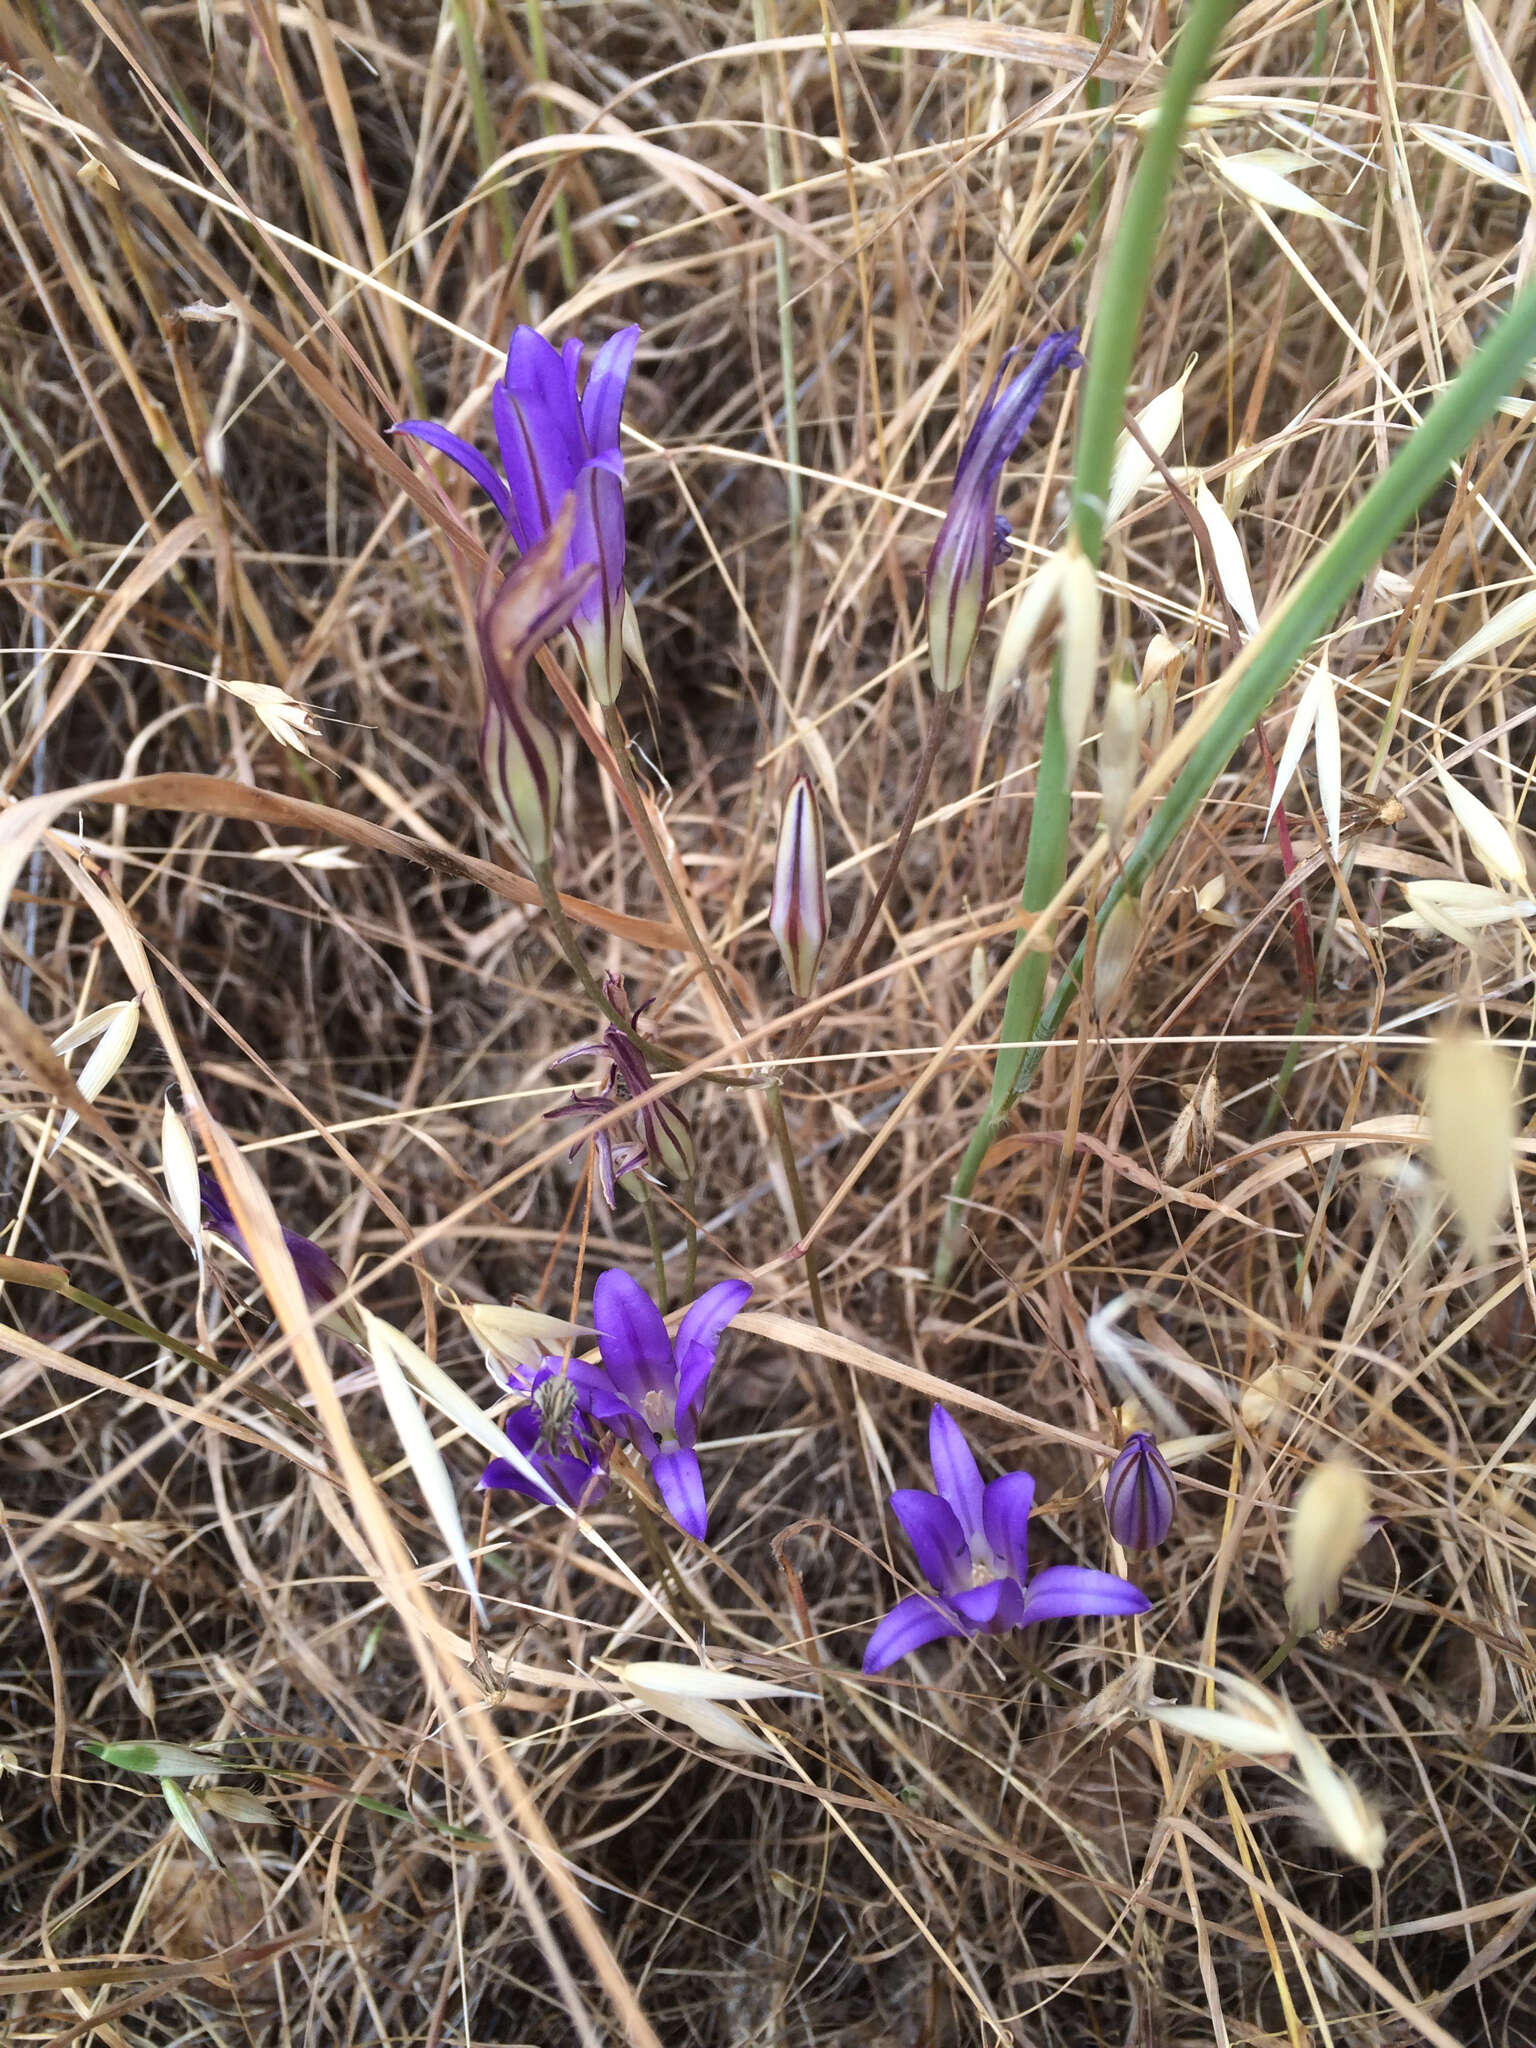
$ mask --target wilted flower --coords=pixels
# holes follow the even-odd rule
[[[492,413],[505,477],[469,443],[435,422],[406,420],[395,427],[449,456],[488,493],[520,553],[527,556],[552,529],[567,497],[574,499],[574,520],[564,542],[564,566],[569,574],[589,565],[596,573],[584,586],[570,618],[592,689],[602,703],[615,701],[621,682],[625,543],[623,491],[624,467],[619,445],[620,416],[639,335],[638,327],[623,328],[599,349],[579,396],[577,385],[583,343],[573,336],[559,353],[532,327],[519,326],[511,337],[504,372],[492,391]]]
[[[660,1494],[681,1529],[702,1542],[706,1534],[707,1512],[701,1472],[695,1450],[698,1418],[722,1333],[751,1297],[750,1284],[728,1279],[707,1290],[682,1316],[675,1339],[669,1335],[659,1310],[642,1288],[622,1270],[601,1274],[594,1289],[593,1310],[602,1365],[574,1359],[568,1369],[570,1380],[592,1416],[610,1425],[644,1455]]]
[[[477,599],[476,624],[485,688],[480,750],[483,773],[492,799],[521,858],[535,872],[551,859],[559,791],[559,741],[551,725],[533,709],[529,693],[529,668],[540,647],[568,622],[593,573],[588,565],[568,573],[564,565],[573,512],[568,500],[550,532],[497,583],[494,563],[488,566]]]
[[[902,1488],[891,1495],[891,1506],[911,1542],[919,1564],[935,1593],[908,1596],[878,1623],[865,1652],[863,1671],[872,1676],[934,1639],[999,1634],[1053,1618],[1140,1614],[1150,1606],[1146,1596],[1120,1576],[1087,1568],[1052,1566],[1028,1578],[1027,1536],[1036,1483],[1026,1472],[1010,1472],[983,1484],[976,1461],[956,1423],[941,1404],[935,1404],[930,1421],[930,1458],[938,1492]]]
[[[588,1509],[604,1496],[608,1483],[608,1457],[578,1399],[577,1391],[561,1358],[545,1358],[535,1367],[511,1366],[501,1382],[523,1400],[503,1420],[504,1433],[546,1483],[547,1489],[573,1508]],[[530,1498],[540,1498],[524,1474],[506,1458],[492,1457],[478,1481],[484,1490],[512,1490]]]
[[[1131,1434],[1107,1473],[1104,1491],[1106,1517],[1113,1539],[1126,1550],[1152,1550],[1164,1543],[1171,1527],[1176,1501],[1176,1486],[1170,1470],[1153,1437],[1143,1430]]]
[[[802,999],[811,993],[828,934],[829,920],[825,847],[819,811],[809,777],[801,775],[791,788],[780,822],[768,923],[783,957],[793,994]]]
[[[347,1289],[349,1282],[337,1264],[316,1242],[284,1227],[280,1234],[296,1271],[305,1303],[313,1314],[329,1308]],[[223,1239],[236,1255],[255,1270],[249,1247],[217,1180],[205,1173],[198,1175],[204,1226]]]
[[[936,689],[946,693],[957,689],[964,678],[990,592],[994,570],[1009,551],[1009,527],[996,511],[1001,471],[1020,443],[1056,371],[1080,366],[1077,329],[1046,337],[1025,369],[1004,384],[1001,369],[961,450],[948,509],[931,553],[927,573],[930,665]]]
[[[688,1118],[670,1096],[658,1096],[624,1120],[637,1134],[616,1145],[617,1124],[591,1133],[603,1194],[610,1207],[616,1205],[618,1181],[645,1168],[685,1183],[692,1181],[697,1166]],[[630,1028],[609,1024],[600,1039],[574,1049],[550,1063],[556,1069],[582,1058],[607,1059],[609,1067],[605,1088],[594,1094],[573,1093],[569,1101],[545,1112],[546,1119],[580,1118],[592,1123],[601,1121],[626,1102],[640,1100],[657,1086],[631,1030],[649,1004],[631,1014],[621,980],[611,975],[604,981],[607,999]],[[571,1149],[571,1158],[588,1139],[585,1132]]]

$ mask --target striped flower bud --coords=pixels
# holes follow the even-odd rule
[[[774,880],[768,922],[782,954],[792,990],[800,999],[810,995],[828,934],[829,921],[824,840],[818,807],[809,777],[801,776],[793,785],[784,808],[778,837]]]
[[[476,623],[485,685],[485,704],[480,747],[483,773],[491,796],[517,852],[531,871],[546,866],[552,854],[559,793],[559,741],[553,729],[533,708],[529,694],[529,668],[540,647],[567,624],[595,572],[588,563],[569,573],[563,565],[575,511],[569,499],[549,532],[493,587],[489,569],[478,598]]]
[[[1176,1488],[1171,1471],[1150,1433],[1137,1432],[1130,1436],[1106,1476],[1104,1493],[1106,1517],[1112,1537],[1125,1550],[1150,1550],[1161,1546],[1170,1532],[1176,1501]]]

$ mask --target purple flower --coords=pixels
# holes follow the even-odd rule
[[[596,572],[570,619],[592,688],[602,703],[615,701],[621,681],[625,543],[623,491],[624,467],[619,445],[620,416],[639,335],[638,326],[624,328],[600,347],[581,391],[577,393],[582,341],[573,336],[559,352],[532,327],[519,326],[511,337],[503,374],[492,391],[492,413],[504,474],[468,442],[433,421],[403,421],[394,427],[449,456],[485,490],[524,555],[551,529],[566,497],[574,497],[575,515],[564,562],[568,573],[590,564]]]
[[[283,1227],[281,1237],[295,1267],[305,1302],[312,1313],[327,1309],[348,1287],[347,1277],[325,1251],[312,1240]],[[200,1173],[198,1179],[205,1227],[224,1239],[236,1255],[255,1270],[249,1247],[218,1182],[210,1174]]]
[[[701,1472],[695,1450],[698,1418],[721,1335],[751,1296],[751,1286],[742,1280],[725,1280],[710,1289],[686,1310],[672,1339],[653,1300],[624,1272],[612,1269],[599,1277],[594,1290],[593,1311],[602,1365],[573,1360],[568,1373],[590,1415],[610,1425],[644,1455],[662,1499],[680,1527],[701,1542],[706,1535],[707,1512]]]
[[[1004,363],[964,444],[957,466],[950,503],[930,556],[927,575],[930,666],[936,689],[945,694],[962,683],[990,594],[994,569],[1008,554],[1010,529],[996,510],[1001,471],[1018,446],[1057,370],[1079,368],[1078,329],[1046,337],[1026,367],[1003,386]]]
[[[617,1125],[593,1132],[590,1139],[597,1156],[600,1183],[610,1208],[616,1206],[618,1181],[641,1169],[665,1173],[680,1183],[692,1182],[697,1167],[689,1120],[671,1097],[657,1097],[628,1120],[638,1135],[616,1145]],[[550,1063],[554,1070],[580,1058],[606,1059],[609,1063],[606,1085],[596,1094],[573,1093],[568,1101],[544,1113],[546,1120],[576,1117],[598,1123],[625,1102],[644,1098],[656,1085],[644,1057],[629,1030],[609,1024],[599,1040],[574,1049]],[[605,978],[605,992],[614,1009],[633,1027],[649,1004],[631,1014],[622,981],[611,974]],[[568,1155],[573,1158],[589,1137],[584,1131]]]
[[[528,1497],[551,1501],[557,1497],[573,1508],[590,1509],[607,1493],[608,1457],[600,1447],[589,1417],[579,1405],[574,1385],[561,1358],[544,1358],[535,1367],[511,1366],[502,1381],[509,1390],[526,1398],[502,1422],[505,1434],[545,1481],[545,1493],[539,1494],[507,1458],[491,1458],[478,1484],[483,1490],[511,1490]]]
[[[862,1669],[873,1676],[930,1641],[947,1636],[999,1635],[1043,1620],[1100,1615],[1133,1615],[1146,1611],[1150,1603],[1140,1591],[1118,1575],[1085,1568],[1052,1565],[1029,1579],[1027,1567],[1027,1534],[1036,1485],[1027,1472],[1006,1473],[983,1485],[977,1464],[959,1428],[943,1406],[935,1404],[930,1421],[930,1458],[938,1493],[910,1489],[894,1492],[890,1503],[934,1592],[906,1597],[877,1624],[866,1650]]]
[[[1125,1550],[1150,1550],[1159,1547],[1168,1537],[1175,1509],[1176,1487],[1172,1474],[1152,1435],[1139,1431],[1131,1434],[1106,1476],[1104,1493],[1106,1516],[1111,1535]]]

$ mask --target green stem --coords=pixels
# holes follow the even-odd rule
[[[666,1272],[666,1260],[651,1189],[641,1180],[639,1198],[645,1221],[658,1288],[657,1304],[663,1315],[669,1312],[670,1303]]]
[[[550,862],[544,861],[533,866],[532,873],[559,948],[576,975],[584,991],[600,1015],[621,1026],[624,1022],[602,991],[586,962],[572,928],[564,912]]]
[[[453,19],[461,66],[469,95],[478,156],[482,175],[489,171],[498,156],[497,135],[479,52],[466,0],[452,0]],[[499,184],[492,188],[489,196],[498,223],[504,259],[510,262],[515,252],[516,230],[510,202],[505,188]],[[522,296],[519,285],[517,295],[520,305]]]
[[[1270,616],[1228,672],[1226,695],[1110,887],[1096,915],[1100,929],[1124,892],[1140,892],[1250,730],[1265,712],[1310,647],[1326,633],[1348,597],[1426,502],[1536,356],[1536,281],[1523,288],[1477,352],[1463,365],[1285,602]],[[1081,945],[1048,1002],[1019,1063],[1011,1100],[1030,1084],[1050,1043],[1061,1030],[1081,984],[1085,950]],[[992,1114],[974,1136],[955,1180],[935,1270],[935,1285],[944,1285],[952,1268],[960,1216],[998,1121]]]
[[[604,704],[605,733],[642,839],[647,859],[688,942],[728,1017],[736,1018],[738,1013],[725,988],[687,904],[671,872],[669,862],[652,825],[645,795],[639,784],[630,758],[627,734],[615,703]]]
[[[768,1082],[765,1092],[771,1127],[787,1180],[797,1229],[803,1238],[810,1230],[811,1218],[783,1105],[781,1083],[775,1078]],[[823,1329],[829,1328],[821,1289],[818,1245],[814,1241],[802,1248],[813,1315]]]
[[[789,539],[792,552],[799,550],[802,516],[802,493],[791,277],[787,237],[776,229],[773,239],[781,370],[784,399],[786,482]],[[772,119],[772,70],[765,58],[762,96],[764,115],[764,149],[770,189],[777,197],[784,185],[783,160],[779,128]],[[766,0],[753,0],[754,38],[762,44],[771,39]]]
[[[567,295],[575,293],[578,279],[571,229],[569,204],[564,189],[556,193],[553,204],[553,215],[557,236],[562,282]],[[542,83],[548,83],[551,76],[543,20],[541,0],[526,0],[525,10],[527,19],[530,55],[534,76]],[[538,103],[542,133],[548,136],[554,132],[554,114],[549,102],[541,96]]]

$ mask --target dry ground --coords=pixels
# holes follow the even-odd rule
[[[11,2042],[884,2044],[1535,2043],[1530,1471],[1535,1319],[1520,1210],[1479,1261],[1437,1212],[1414,1135],[1426,1034],[1458,1009],[1523,1048],[1532,986],[1522,925],[1469,947],[1382,927],[1412,876],[1481,875],[1430,773],[1437,755],[1506,817],[1526,798],[1532,703],[1518,634],[1431,681],[1438,663],[1529,587],[1530,425],[1518,404],[1488,429],[1336,634],[1348,863],[1323,858],[1310,761],[1286,799],[1319,988],[1281,1108],[1273,1093],[1305,992],[1258,742],[1243,749],[1150,891],[1137,963],[1101,1016],[1080,1010],[984,1173],[954,1291],[926,1285],[948,1180],[986,1091],[999,1004],[965,1014],[1007,952],[1039,738],[1039,702],[1020,692],[982,753],[978,662],[860,987],[830,1006],[784,1083],[836,1341],[817,1330],[761,1091],[692,1084],[705,1281],[744,1270],[781,1326],[731,1336],[706,1417],[714,1551],[665,1588],[616,1495],[596,1526],[675,1623],[555,1515],[476,1496],[473,1446],[444,1435],[490,1616],[476,1628],[362,1358],[327,1352],[365,1478],[338,1490],[337,1439],[249,1276],[216,1252],[207,1289],[157,1190],[161,1101],[181,1060],[279,1204],[480,1399],[489,1388],[453,1300],[569,1302],[605,1263],[649,1270],[634,1209],[609,1217],[541,1113],[561,1096],[546,1062],[591,1033],[577,986],[521,892],[479,783],[467,614],[490,520],[463,482],[381,438],[390,420],[423,408],[484,436],[487,380],[516,318],[597,340],[632,319],[645,330],[629,408],[630,580],[657,690],[623,699],[637,754],[737,1013],[699,984],[612,785],[569,726],[558,880],[608,925],[583,934],[682,1056],[714,1061],[792,1008],[764,921],[778,802],[804,766],[822,786],[841,927],[868,901],[929,715],[920,578],[963,432],[1004,347],[1089,312],[1171,23],[1131,8],[1094,79],[1087,9],[572,5],[537,13],[505,1],[3,1],[0,202],[7,796],[7,919],[5,1253],[62,1266],[79,1298],[9,1286],[0,1388],[0,1876]],[[1227,115],[1183,154],[1136,364],[1137,405],[1191,370],[1172,463],[1199,466],[1235,517],[1259,608],[1285,588],[1504,302],[1533,214],[1499,104],[1454,8],[1240,8],[1211,89]],[[1087,1317],[1125,1288],[1145,1289],[1189,1445],[1174,1538],[1136,1571],[1155,1601],[1146,1618],[931,1649],[875,1685],[856,1679],[864,1632],[910,1566],[883,1508],[890,1484],[921,1484],[928,1399],[942,1388],[990,1459],[1037,1473],[1040,1558],[1110,1563],[1097,1486],[1125,1392],[1087,1343]],[[1351,1568],[1333,1627],[1296,1647],[1274,1679],[1387,1824],[1379,1871],[1341,1856],[1282,1777],[1155,1731],[1140,1705],[1194,1694],[1196,1665],[1256,1673],[1284,1642],[1288,1503],[1340,1442],[1365,1465],[1382,1524]],[[1181,644],[1175,726],[1229,657],[1228,624],[1175,498],[1149,488],[1110,544],[1113,641],[1135,670],[1158,631]],[[610,1664],[683,1642],[809,1694],[766,1707],[782,1758],[731,1757],[627,1706]],[[177,1830],[154,1780],[107,1768],[83,1745],[146,1736],[216,1745],[276,1825],[207,1817],[214,1865]],[[158,997],[100,1107],[59,1149],[49,1037],[148,986]],[[1074,413],[1064,385],[1007,476],[1023,566],[1058,529]],[[1296,180],[1335,217],[1253,206],[1213,159],[1278,146],[1310,157]],[[307,759],[229,685],[278,684],[314,715]],[[1272,1365],[1296,1368],[1295,1404],[1255,1436],[1232,1403]],[[1486,15],[1521,90],[1536,70],[1529,7],[1492,0]],[[379,1511],[421,1570],[414,1605],[389,1577]],[[1220,1114],[1169,1153],[1181,1110],[1214,1075]],[[1085,755],[1078,839],[1097,818]]]

